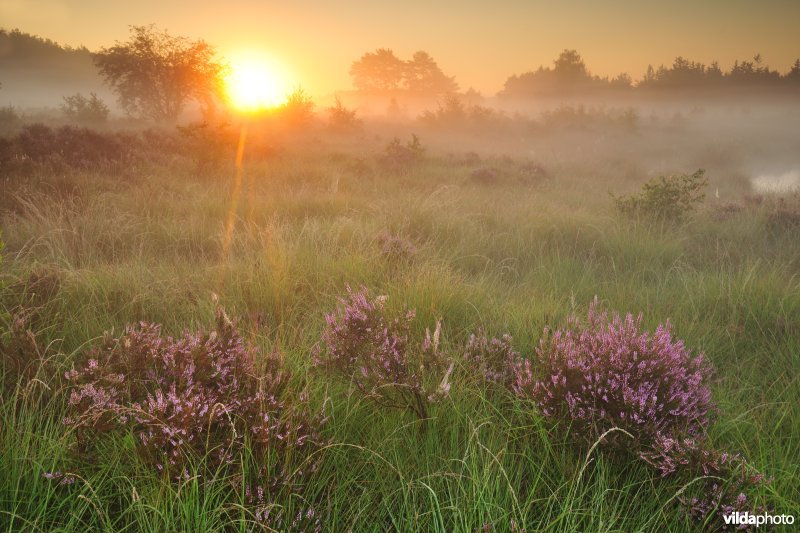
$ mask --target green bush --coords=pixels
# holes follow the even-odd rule
[[[641,193],[637,195],[614,197],[616,207],[622,214],[635,218],[643,217],[663,222],[680,222],[698,206],[705,198],[703,190],[708,182],[703,169],[699,169],[695,173],[656,178],[645,184]]]

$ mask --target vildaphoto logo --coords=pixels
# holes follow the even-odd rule
[[[736,512],[722,516],[726,525],[754,525],[759,528],[762,525],[792,525],[795,521],[795,516],[789,515],[752,514],[748,512]]]

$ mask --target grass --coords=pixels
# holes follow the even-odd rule
[[[125,324],[145,320],[161,323],[172,334],[211,323],[213,292],[239,321],[244,334],[264,352],[279,346],[296,375],[298,387],[309,382],[312,400],[329,411],[322,468],[300,494],[282,496],[273,503],[287,518],[313,507],[325,530],[476,531],[489,526],[499,532],[516,525],[531,531],[682,531],[697,528],[673,504],[683,485],[656,477],[645,465],[576,446],[543,422],[530,405],[483,386],[455,381],[449,400],[434,406],[424,434],[411,414],[380,409],[309,368],[325,315],[348,284],[368,286],[375,294],[389,294],[389,305],[416,307],[418,336],[442,318],[446,347],[454,356],[479,326],[491,334],[512,333],[516,349],[528,357],[544,325],[560,325],[571,313],[581,314],[596,294],[607,308],[644,313],[648,328],[670,318],[677,335],[696,351],[706,351],[718,371],[712,392],[722,411],[711,432],[714,443],[742,454],[774,480],[758,497],[782,514],[800,510],[800,377],[800,252],[795,235],[768,234],[758,209],[718,221],[705,209],[684,225],[661,226],[617,218],[607,189],[631,187],[617,176],[619,164],[551,163],[549,179],[532,184],[512,182],[489,185],[470,182],[469,171],[430,150],[428,160],[400,176],[375,165],[370,176],[349,173],[355,159],[369,155],[369,148],[298,145],[277,159],[246,162],[244,195],[227,255],[222,247],[232,187],[231,173],[197,177],[192,162],[181,158],[144,167],[125,181],[101,172],[40,175],[12,183],[2,213],[4,306],[35,302],[40,343],[48,346],[52,371],[39,370],[36,381],[21,380],[4,395],[0,415],[0,526],[6,531],[155,531],[252,530],[252,512],[223,479],[212,482],[194,477],[177,485],[157,476],[137,459],[129,438],[112,438],[102,443],[99,461],[86,462],[70,453],[72,438],[61,423],[68,394],[60,374],[106,330],[120,331]],[[383,230],[414,242],[417,253],[403,261],[384,257],[377,240]],[[30,280],[35,271],[57,279],[57,289],[42,297]],[[43,472],[79,471],[76,483],[64,487],[42,477]]]

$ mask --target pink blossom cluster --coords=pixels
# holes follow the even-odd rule
[[[512,346],[513,338],[506,333],[499,338],[494,337],[490,339],[482,330],[476,334],[472,334],[469,339],[464,351],[464,360],[467,367],[473,372],[477,373],[483,380],[511,388],[516,377],[514,372],[515,366],[521,362],[521,356]]]
[[[586,325],[573,318],[567,327],[550,332],[546,329],[536,349],[536,368],[527,360],[518,363],[514,369],[515,375],[514,390],[521,396],[533,399],[545,416],[566,420],[576,436],[592,441],[612,427],[621,428],[634,435],[640,443],[648,445],[660,434],[684,433],[691,436],[700,434],[709,423],[715,409],[708,384],[711,368],[702,354],[694,358],[681,340],[673,340],[669,323],[658,326],[654,333],[643,331],[641,314],[635,319],[630,313],[623,318],[615,313],[610,319],[606,312],[599,312],[596,299],[590,307]]]
[[[679,496],[679,500],[688,514],[694,518],[701,520],[716,512],[726,515],[738,512],[761,513],[765,508],[755,506],[748,498],[746,493],[753,488],[770,482],[763,475],[748,464],[741,455],[720,451],[710,446],[707,439],[682,436],[658,435],[649,449],[641,451],[639,455],[643,460],[660,472],[663,477],[681,475],[699,482],[687,494]]]
[[[251,480],[255,490],[293,484],[290,473],[302,475],[316,469],[316,461],[302,461],[301,468],[289,462],[310,455],[320,442],[318,430],[324,420],[312,414],[305,395],[290,404],[283,396],[290,376],[282,370],[279,356],[272,354],[265,361],[266,371],[258,376],[255,369],[255,349],[244,341],[221,308],[217,312],[216,328],[209,333],[185,333],[179,338],[163,336],[159,326],[145,323],[128,327],[119,338],[106,338],[103,345],[91,351],[82,363],[64,375],[73,385],[69,399],[69,413],[63,422],[76,430],[80,450],[89,452],[100,435],[116,431],[131,431],[135,436],[139,455],[157,470],[173,478],[187,478],[192,465],[201,464],[207,473],[229,468],[234,475],[241,468],[240,459],[245,450],[256,459],[260,467],[258,479]]]
[[[669,323],[659,325],[653,333],[642,330],[642,316],[600,313],[596,298],[590,306],[586,323],[571,317],[567,326],[552,332],[546,329],[536,349],[534,361],[520,360],[513,365],[515,377],[512,388],[519,396],[533,400],[545,417],[566,423],[574,437],[591,444],[604,435],[602,445],[620,450],[631,450],[665,477],[673,475],[703,481],[698,486],[697,496],[682,496],[681,501],[691,516],[703,520],[715,511],[724,513],[747,510],[748,502],[745,492],[765,482],[764,477],[747,464],[741,456],[716,450],[708,442],[707,431],[716,410],[712,400],[708,381],[713,370],[702,354],[693,356],[681,340],[673,339]],[[607,433],[613,427],[627,432]]]
[[[385,307],[386,296],[370,297],[368,290],[363,287],[357,292],[347,285],[347,297],[340,299],[340,306],[333,312],[326,315],[326,323],[322,335],[323,346],[317,351],[316,364],[345,379],[349,380],[365,395],[386,406],[412,410],[421,420],[428,417],[428,403],[447,395],[450,387],[449,380],[450,369],[444,372],[444,378],[439,381],[444,364],[444,359],[438,348],[440,329],[438,325],[433,336],[429,333],[418,349],[410,344],[410,329],[416,313],[412,310],[406,310],[393,318]]]

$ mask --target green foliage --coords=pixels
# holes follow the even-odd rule
[[[662,176],[652,180],[644,185],[642,192],[638,195],[613,197],[618,210],[625,215],[636,218],[644,218],[663,222],[674,223],[682,221],[685,217],[695,210],[705,197],[703,190],[708,183],[704,170],[700,169],[693,174],[675,175],[667,177]]]
[[[105,122],[108,118],[110,110],[106,104],[93,91],[88,98],[79,93],[69,96],[64,97],[64,102],[61,106],[62,112],[68,119],[80,122],[91,123],[98,123]]]

